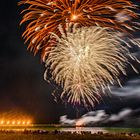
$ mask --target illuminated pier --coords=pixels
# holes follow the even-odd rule
[[[3,119],[1,120],[0,118],[0,126],[27,126],[32,125],[32,121],[28,119],[26,120],[27,119],[21,120],[16,120],[18,119],[13,120]]]

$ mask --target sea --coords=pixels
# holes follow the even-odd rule
[[[23,126],[4,126],[0,127],[0,130],[13,131],[23,131],[27,130],[34,131],[41,131],[39,132],[44,131],[42,132],[49,131],[57,131],[55,130],[62,132],[69,132],[74,133],[74,132],[78,133],[85,132],[90,132],[92,134],[97,133],[101,133],[99,132],[104,133],[140,133],[140,128],[130,128],[114,127],[73,127],[65,126],[53,125],[37,124],[33,124],[35,125],[25,126],[27,127]]]

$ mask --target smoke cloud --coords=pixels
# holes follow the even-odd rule
[[[138,79],[134,79],[130,80],[127,82],[126,83],[122,88],[113,87],[111,91],[112,91],[112,94],[116,96],[127,97],[136,97],[140,98],[140,85],[139,87],[140,83],[140,77],[136,78]]]
[[[65,116],[61,116],[60,118],[60,122],[62,125],[79,126],[106,126],[111,125],[111,126],[115,124],[118,124],[122,126],[127,126],[126,123],[127,125],[130,119],[131,121],[131,122],[135,120],[139,121],[138,122],[137,125],[140,125],[140,124],[139,120],[136,119],[135,114],[139,115],[140,117],[140,111],[139,109],[135,110],[129,109],[130,108],[126,108],[122,110],[116,114],[108,114],[103,110],[92,111],[85,114],[86,115],[81,116],[81,118],[77,119],[68,119],[66,115]]]

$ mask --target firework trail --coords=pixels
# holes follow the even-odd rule
[[[61,33],[61,38],[56,34],[51,32],[51,38],[55,38],[56,42],[57,42],[57,46],[52,47],[47,58],[46,63],[47,68],[44,77],[47,78],[46,75],[50,70],[52,74],[52,79],[59,85],[64,89],[61,95],[62,98],[66,96],[69,102],[76,104],[92,105],[93,107],[95,102],[98,102],[99,98],[101,98],[103,93],[104,93],[105,89],[117,82],[120,84],[119,78],[120,74],[126,75],[125,67],[130,64],[134,68],[129,62],[130,57],[133,58],[130,53],[128,49],[121,44],[122,40],[116,35],[118,34],[107,28],[103,28],[98,26],[77,28],[75,26],[66,28],[66,34],[61,26],[59,26],[59,30]],[[126,45],[128,44],[124,42]]]
[[[66,23],[74,23],[72,24],[78,23],[79,27],[86,26],[91,26],[98,25],[102,27],[109,27],[117,30],[120,31],[126,32],[128,30],[133,30],[137,27],[136,23],[132,25],[132,21],[129,20],[132,19],[139,17],[138,16],[133,10],[137,7],[129,0],[21,0],[18,5],[25,5],[25,9],[22,13],[24,14],[21,24],[22,24],[27,21],[27,27],[23,35],[25,42],[29,42],[28,48],[36,54],[41,49],[42,59],[45,60],[46,56],[49,51],[50,47],[50,32],[57,34],[60,38],[61,34],[58,29],[58,25],[61,24],[64,29],[66,28]]]

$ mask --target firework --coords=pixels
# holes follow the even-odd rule
[[[129,30],[133,30],[135,26],[132,26],[132,20],[130,26],[129,22],[130,24],[130,19],[136,18],[139,16],[132,9],[136,8],[134,4],[128,0],[22,0],[18,3],[21,5],[26,5],[25,10],[24,9],[22,13],[24,13],[23,19],[20,24],[27,22],[27,27],[24,33],[23,34],[24,39],[25,37],[25,42],[29,42],[28,48],[36,54],[40,49],[42,53],[42,58],[45,59],[47,53],[50,48],[50,32],[53,32],[59,36],[61,35],[58,29],[58,26],[60,23],[65,30],[66,24],[67,23],[78,23],[79,27],[86,26],[91,26],[98,25],[102,27],[110,27],[117,30],[124,31]]]
[[[113,32],[108,28],[103,28],[98,26],[77,28],[75,26],[66,28],[66,34],[63,30],[62,26],[59,26],[59,30],[61,33],[61,38],[57,35],[53,33],[51,34],[51,38],[55,38],[57,42],[57,46],[52,47],[47,58],[46,63],[47,68],[44,76],[46,77],[46,73],[51,70],[52,74],[52,79],[59,85],[64,89],[61,95],[62,98],[66,96],[68,98],[68,102],[82,104],[89,104],[93,106],[95,102],[98,102],[98,99],[101,98],[103,93],[105,93],[105,89],[114,84],[115,83],[120,83],[119,78],[120,74],[126,75],[125,67],[129,64],[129,59],[130,55],[133,58],[130,54],[128,49],[121,44],[122,40],[118,37],[117,33]]]

